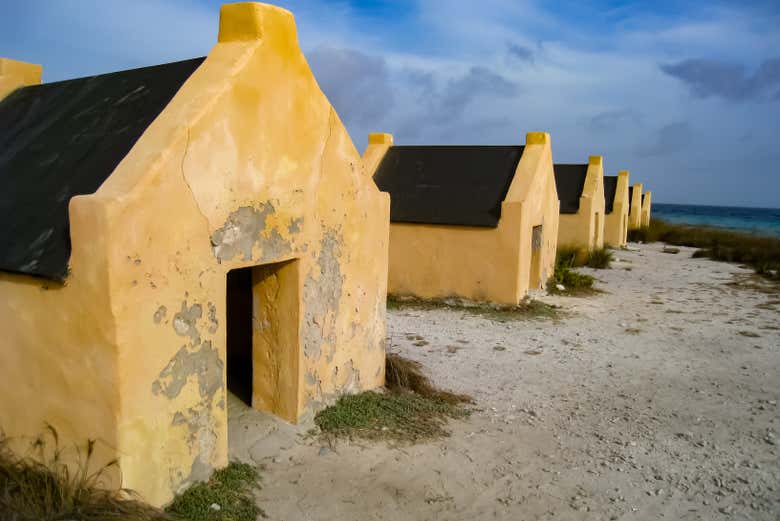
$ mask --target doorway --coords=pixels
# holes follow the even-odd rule
[[[529,288],[538,289],[542,287],[541,274],[542,268],[541,264],[542,258],[543,226],[539,225],[532,228],[531,241],[531,260],[529,280]]]
[[[296,421],[298,410],[298,376],[300,351],[299,332],[300,301],[299,266],[298,260],[293,260],[231,270],[227,275],[226,286],[226,323],[227,377],[227,389],[245,403],[256,409],[272,413],[289,421]]]
[[[595,232],[593,235],[593,244],[591,245],[591,249],[595,249],[599,247],[599,244],[603,244],[602,235],[603,231],[603,227],[601,223],[601,216],[599,212],[595,212]]]

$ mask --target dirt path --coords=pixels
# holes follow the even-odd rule
[[[230,403],[230,440],[233,457],[264,464],[264,487],[257,498],[271,520],[521,520],[650,519],[693,520],[725,519],[780,520],[780,294],[749,289],[749,271],[730,265],[691,257],[692,249],[682,248],[678,255],[661,253],[661,245],[642,245],[639,251],[619,251],[613,269],[593,272],[605,293],[587,298],[542,298],[560,304],[572,314],[561,321],[539,320],[498,323],[455,310],[391,311],[388,318],[391,349],[421,362],[437,385],[475,396],[478,410],[466,421],[451,423],[451,438],[399,449],[371,443],[340,442],[332,449],[302,435],[311,425],[293,427],[251,410],[234,401]],[[415,347],[411,335],[422,335],[429,344]]]

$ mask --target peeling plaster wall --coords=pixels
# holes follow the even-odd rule
[[[545,133],[536,139],[531,139],[531,133],[507,196],[502,204],[501,218],[496,228],[396,223],[390,224],[389,293],[399,295],[411,295],[423,298],[443,298],[455,296],[480,301],[515,304],[524,297],[529,288],[531,268],[531,234],[534,226],[543,224],[541,261],[539,267],[544,280],[552,273],[558,229],[558,202],[555,187],[549,138]],[[392,142],[392,137],[386,134],[372,134],[362,158],[367,170],[376,168]],[[540,284],[538,278],[533,283],[534,288]]]
[[[615,247],[621,247],[627,244],[628,211],[629,171],[619,171],[612,213],[606,215],[604,229],[604,240],[605,244]]]
[[[603,247],[604,241],[604,229],[605,201],[603,179],[603,158],[599,156],[590,156],[589,163],[578,212],[574,214],[560,214],[558,245],[578,248],[584,256],[589,251]]]
[[[75,356],[104,321],[113,336],[103,335],[99,346],[106,358],[105,385],[93,385],[106,405],[77,427],[77,435],[94,436],[93,425],[110,437],[119,459],[123,485],[136,490],[152,504],[164,505],[175,493],[227,463],[226,368],[226,274],[230,269],[296,260],[300,318],[293,333],[300,338],[294,388],[284,400],[291,405],[289,419],[305,419],[342,393],[378,387],[384,383],[385,308],[390,201],[361,170],[360,158],[338,116],[320,90],[300,50],[292,14],[264,4],[239,3],[223,6],[219,42],[96,194],[84,197],[92,211],[85,219],[102,215],[105,232],[74,235],[73,272],[64,293],[86,303],[73,316],[62,319],[62,331],[79,330],[57,342],[57,329],[40,343],[40,351],[73,350],[75,364],[84,365],[84,356]],[[30,300],[47,310],[46,322],[72,304],[74,300],[47,301],[35,294],[8,305],[7,321]],[[75,257],[80,246],[104,253],[103,279],[80,282],[98,268]],[[79,381],[94,382],[93,375],[80,367],[75,373]],[[12,281],[8,293],[33,292]],[[84,292],[89,289],[105,292],[100,299]],[[26,346],[41,338],[29,338]]]

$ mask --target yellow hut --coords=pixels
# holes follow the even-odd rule
[[[641,227],[645,228],[650,225],[652,198],[652,192],[647,191],[642,194],[642,210]]]
[[[543,287],[554,266],[558,230],[559,208],[554,178],[550,138],[547,133],[536,132],[527,134],[525,146],[394,146],[390,134],[371,134],[363,159],[365,167],[382,191],[389,192],[391,198],[389,274],[388,291],[392,294],[430,299],[452,297],[506,304],[517,304],[529,290]]]
[[[631,188],[629,194],[629,231],[641,228],[642,216],[642,183],[635,183]]]
[[[554,169],[556,186],[560,205],[560,214],[558,238],[558,247],[573,247],[584,253],[603,247],[604,239],[605,200],[604,191],[603,158],[599,156],[590,156],[587,164],[555,164]]]
[[[38,435],[46,422],[57,428],[62,444],[97,439],[96,462],[118,458],[117,484],[138,491],[147,501],[160,506],[193,480],[201,480],[228,462],[227,403],[229,390],[257,408],[295,422],[341,394],[383,385],[389,200],[361,170],[360,156],[334,110],[318,86],[298,45],[293,15],[282,9],[255,2],[222,6],[218,41],[206,58],[41,85],[38,66],[2,61],[2,87],[17,84],[0,103],[0,214],[4,223],[0,235],[0,426],[10,438]]]
[[[629,199],[630,195],[629,178],[629,172],[624,170],[619,172],[618,176],[604,176],[604,182],[605,204],[605,215],[604,240],[605,244],[615,247],[624,247],[627,243],[627,239],[629,212]]]

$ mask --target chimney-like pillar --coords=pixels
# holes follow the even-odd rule
[[[42,75],[42,66],[37,64],[33,64],[14,60],[6,58],[0,58],[0,100],[4,99],[8,95],[15,90],[21,87],[40,84]]]

